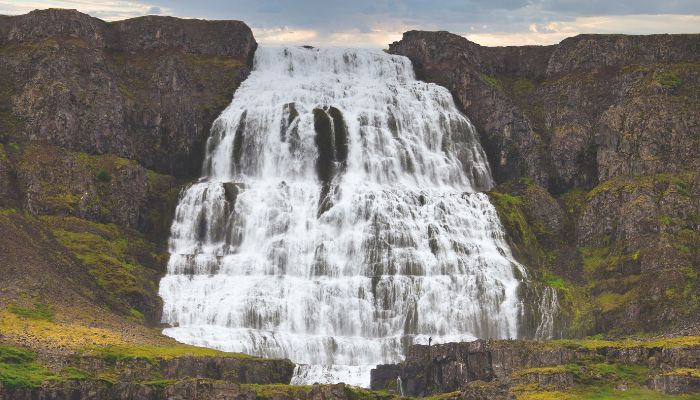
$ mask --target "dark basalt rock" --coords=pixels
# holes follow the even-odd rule
[[[233,166],[234,171],[232,171],[234,175],[240,172],[240,162],[242,155],[244,151],[244,145],[246,125],[246,121],[247,111],[244,111],[240,117],[240,121],[238,125],[234,134],[233,147],[233,152],[232,156],[234,161]]]
[[[692,138],[697,132],[698,105],[693,92],[698,83],[697,65],[700,61],[700,35],[661,35],[639,36],[613,35],[579,35],[552,46],[484,47],[447,32],[405,32],[402,40],[390,45],[390,52],[410,57],[419,77],[448,87],[463,110],[476,126],[498,182],[526,177],[554,192],[563,192],[575,187],[589,188],[607,179],[622,175],[678,171],[690,168],[698,169],[697,146]]]
[[[298,140],[298,132],[296,132],[296,126],[294,123],[298,117],[298,112],[294,103],[288,103],[283,106],[283,117],[281,121],[280,132],[280,137],[282,142],[288,141],[287,140],[288,135],[291,138],[295,136]],[[294,130],[291,132],[287,131]]]
[[[49,9],[0,19],[0,86],[6,94],[0,105],[5,116],[0,123],[6,141],[37,140],[93,154],[114,154],[139,161],[143,165],[161,172],[189,177],[197,174],[201,166],[204,143],[213,121],[228,103],[234,90],[248,74],[257,45],[249,28],[240,21],[208,21],[152,16],[108,23],[73,10]]]
[[[516,385],[532,383],[564,390],[572,386],[574,381],[570,371],[543,371],[536,368],[561,366],[579,361],[598,359],[602,362],[643,365],[652,368],[671,368],[675,369],[696,368],[700,350],[699,346],[675,347],[605,347],[591,348],[515,340],[501,341],[478,340],[473,342],[451,343],[430,346],[420,345],[411,346],[404,362],[394,365],[380,365],[371,371],[371,388],[375,390],[394,389],[397,378],[401,378],[404,394],[408,396],[425,396],[435,393],[445,393],[461,390],[466,398],[479,398],[486,393],[491,393],[497,398],[507,392],[507,388]],[[694,386],[696,381],[679,379],[677,384],[663,375],[658,377],[658,390],[674,386],[678,390],[697,391]]]
[[[315,142],[318,153],[316,161],[316,170],[318,178],[321,183],[321,191],[319,199],[318,214],[319,216],[332,207],[333,203],[333,195],[336,195],[338,182],[335,181],[337,176],[345,171],[348,152],[348,136],[347,129],[341,111],[334,107],[326,107],[313,109],[315,136]]]

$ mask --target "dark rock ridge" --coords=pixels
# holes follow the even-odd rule
[[[698,93],[694,88],[697,83],[700,58],[700,35],[662,35],[640,36],[610,35],[578,35],[553,46],[483,47],[451,33],[410,31],[390,46],[391,53],[408,56],[414,64],[419,77],[446,86],[479,130],[497,181],[526,177],[557,193],[576,187],[589,188],[605,180],[622,175],[679,171],[700,166],[696,157],[698,128]]]
[[[201,167],[203,145],[213,121],[228,103],[236,87],[248,74],[257,45],[249,28],[240,21],[203,21],[151,16],[109,23],[72,10],[36,10],[26,15],[0,18],[0,89],[3,93],[0,123],[2,141],[39,140],[76,150],[97,154],[113,154],[138,161],[146,167],[162,172],[182,176],[196,175]]]
[[[397,378],[400,378],[403,393],[408,396],[425,396],[437,393],[461,391],[466,398],[484,390],[484,383],[488,384],[490,394],[487,398],[508,398],[508,389],[522,384],[533,384],[548,390],[565,390],[575,385],[588,370],[594,369],[596,364],[617,365],[641,365],[643,383],[647,382],[647,375],[651,377],[649,387],[669,393],[683,393],[696,392],[700,378],[690,375],[698,373],[696,369],[700,363],[700,346],[696,343],[685,346],[657,344],[647,345],[639,343],[622,346],[613,342],[600,343],[503,341],[490,341],[479,340],[472,342],[443,344],[431,346],[415,345],[410,348],[404,362],[396,365],[380,365],[370,373],[372,390],[397,389]]]

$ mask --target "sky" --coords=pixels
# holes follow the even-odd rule
[[[110,21],[151,14],[204,19],[233,19],[245,21],[253,30],[257,41],[262,44],[367,47],[386,48],[389,43],[400,39],[403,32],[410,30],[445,30],[464,36],[477,43],[490,46],[537,44],[554,44],[567,37],[582,33],[615,33],[638,34],[667,33],[700,33],[700,0],[347,0],[343,1],[323,0],[125,0],[0,0],[0,14],[22,14],[32,10],[55,7],[77,9],[96,17]]]

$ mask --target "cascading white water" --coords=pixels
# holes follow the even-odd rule
[[[236,92],[232,102],[217,120],[209,140],[204,171],[207,179],[188,188],[182,195],[172,227],[168,273],[161,282],[160,293],[164,301],[163,321],[173,326],[164,332],[182,342],[269,357],[286,357],[299,364],[293,383],[340,382],[368,386],[370,369],[377,364],[400,361],[406,344],[468,340],[478,337],[516,337],[520,305],[517,292],[523,268],[513,260],[496,213],[486,195],[477,192],[492,187],[489,166],[470,122],[457,110],[449,92],[437,85],[416,81],[409,59],[372,50],[284,48],[259,48],[252,73]]]

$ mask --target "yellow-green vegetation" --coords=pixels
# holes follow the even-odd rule
[[[9,216],[17,213],[17,209],[11,208],[0,208],[0,216]]]
[[[198,68],[206,67],[207,68],[236,69],[245,65],[238,59],[230,57],[224,57],[213,55],[203,55],[187,54],[183,59],[191,66]]]
[[[565,392],[559,391],[527,392],[515,395],[517,400],[698,400],[700,397],[694,394],[680,395],[669,395],[640,387],[634,387],[623,390],[618,390],[613,387],[604,385],[599,386],[595,386],[576,387],[570,391]]]
[[[564,366],[554,366],[552,367],[542,367],[522,369],[514,372],[514,373],[510,375],[514,378],[517,378],[532,374],[548,375],[568,372],[568,369]]]
[[[601,204],[607,204],[621,198],[630,199],[620,207],[633,207],[637,201],[644,207],[682,203],[696,195],[698,178],[696,170],[676,173],[664,173],[630,177],[619,177],[604,182],[589,191],[575,189],[560,195],[556,201],[565,212],[562,232],[554,235],[538,214],[541,188],[526,180],[498,185],[489,196],[507,233],[515,257],[528,267],[530,275],[543,284],[556,289],[558,293],[562,325],[559,329],[566,337],[584,337],[602,329],[611,334],[624,334],[658,328],[654,326],[622,326],[618,329],[613,322],[617,315],[623,315],[632,305],[646,303],[653,307],[671,309],[678,315],[693,317],[700,309],[700,300],[697,289],[700,260],[700,234],[696,228],[700,222],[700,215],[689,207],[678,213],[666,205],[666,212],[639,223],[658,226],[658,235],[654,240],[655,246],[672,248],[675,252],[663,254],[672,258],[673,262],[657,260],[663,253],[644,246],[621,241],[618,232],[600,233],[595,237],[587,238],[588,245],[580,246],[577,241],[578,224],[584,212],[591,214]],[[653,284],[664,296],[651,305],[644,295]],[[666,269],[662,271],[648,268],[647,265],[658,265]]]
[[[427,400],[443,400],[456,399],[460,398],[461,392],[457,391],[453,392],[448,392],[439,394],[435,394],[427,397],[422,398],[422,399]]]
[[[596,399],[604,400],[611,399],[656,399],[660,400],[681,399],[697,399],[699,395],[668,395],[648,389],[644,387],[650,372],[646,366],[639,365],[597,362],[593,359],[590,360],[581,360],[577,363],[557,366],[548,368],[535,368],[519,371],[512,375],[518,377],[531,373],[571,373],[574,378],[574,386],[567,390],[553,390],[541,387],[536,384],[528,384],[513,386],[511,390],[518,400],[525,399],[540,399],[544,400],[555,399],[568,399],[573,400]],[[691,370],[691,374],[697,370]]]
[[[689,187],[691,187],[697,173],[693,171],[688,171],[676,174],[664,173],[630,177],[617,177],[606,181],[593,188],[587,195],[588,200],[607,192],[619,191],[631,193],[639,189],[650,189],[658,187],[667,187],[666,191],[674,191],[687,196]],[[662,195],[666,192],[660,192],[659,195]]]
[[[158,361],[187,356],[208,357],[221,357],[254,360],[261,359],[253,356],[240,353],[229,353],[207,348],[193,346],[173,343],[172,345],[159,346],[149,345],[127,344],[99,346],[91,346],[83,347],[80,351],[84,353],[99,356],[113,363],[125,360],[142,360],[152,364]]]
[[[243,384],[240,388],[254,391],[257,399],[272,399],[279,396],[286,396],[290,398],[302,398],[307,396],[311,389],[311,386],[275,384],[268,384],[264,385],[256,384]]]
[[[577,398],[573,394],[565,392],[557,391],[545,391],[541,392],[522,392],[517,394],[516,397],[517,400],[572,400]]]
[[[22,348],[4,345],[0,345],[0,382],[1,386],[12,389],[23,388],[30,388],[38,386],[44,381],[57,379],[57,377],[47,369],[40,365],[36,360],[36,354],[28,350]]]
[[[543,252],[537,242],[537,239],[531,225],[528,221],[523,209],[523,204],[520,197],[505,193],[492,191],[488,193],[490,199],[497,211],[501,222],[511,238],[511,246],[516,254],[528,261],[538,263],[543,256]]]
[[[684,368],[679,368],[668,372],[664,373],[664,375],[669,376],[687,376],[695,378],[700,378],[700,369]]]
[[[0,332],[2,336],[13,342],[22,342],[31,337],[34,346],[48,349],[59,348],[77,349],[84,346],[105,345],[126,345],[130,344],[119,333],[108,329],[86,326],[81,323],[60,323],[44,320],[21,317],[13,313],[0,311]]]
[[[15,305],[11,305],[8,309],[10,312],[18,316],[36,320],[52,321],[54,316],[53,312],[48,304],[42,303],[36,303],[33,308],[29,308],[19,307]]]
[[[481,77],[490,85],[500,90],[502,90],[502,86],[500,81],[495,77],[484,73],[481,73]]]
[[[136,168],[138,164],[134,161],[112,155],[94,155],[36,143],[30,143],[23,146],[17,166],[17,170],[33,179],[31,193],[34,202],[38,205],[37,212],[43,214],[61,214],[78,215],[81,209],[90,209],[90,213],[99,213],[103,219],[112,218],[113,208],[111,192],[114,188],[110,184],[113,178],[124,168]],[[89,186],[94,189],[87,198],[86,191]]]
[[[660,86],[666,89],[673,89],[681,85],[682,82],[680,78],[676,73],[672,72],[658,72],[655,77],[656,80]]]
[[[553,340],[546,343],[552,346],[563,346],[573,348],[581,348],[593,350],[605,347],[614,348],[632,348],[636,347],[651,348],[663,347],[668,348],[685,347],[700,346],[700,336],[678,336],[680,337],[662,338],[647,340],[621,339],[612,341],[592,338],[584,339],[569,339]]]
[[[74,217],[65,217],[45,216],[40,218],[47,224],[58,241],[74,254],[88,269],[99,285],[110,295],[113,302],[126,308],[133,317],[142,320],[145,309],[133,309],[144,304],[158,304],[155,298],[157,270],[155,266],[164,262],[163,255],[137,232],[122,228],[114,224],[100,224]],[[145,266],[143,262],[147,262],[150,268]]]

